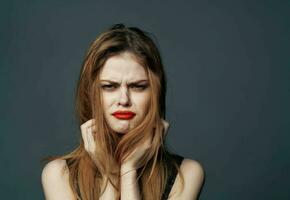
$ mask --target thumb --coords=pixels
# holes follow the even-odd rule
[[[163,135],[166,135],[169,127],[170,125],[166,120],[162,119],[162,123],[164,128],[164,132],[165,134]]]

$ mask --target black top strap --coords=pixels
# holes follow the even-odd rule
[[[162,200],[167,200],[171,190],[176,178],[177,174],[177,170],[172,163],[173,162],[167,162],[169,169],[169,174],[165,188],[165,190],[162,196]],[[178,164],[180,167],[180,163],[181,165],[183,159],[185,158],[179,155],[174,155],[176,154],[172,155],[175,160]]]

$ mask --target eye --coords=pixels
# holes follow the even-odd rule
[[[147,88],[147,85],[132,85],[131,87],[134,89],[139,90],[143,90]]]
[[[102,88],[107,90],[111,90],[115,88],[115,85],[109,84],[105,85],[100,86],[102,87]]]

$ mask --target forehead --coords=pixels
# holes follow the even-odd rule
[[[129,80],[133,80],[143,78],[141,79],[147,78],[147,75],[145,70],[143,66],[137,62],[137,61],[134,55],[128,52],[124,53],[110,57],[105,63],[100,73],[100,79],[117,80],[124,79]]]

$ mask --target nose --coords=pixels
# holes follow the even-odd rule
[[[127,88],[122,89],[120,90],[119,103],[117,104],[124,106],[129,106],[130,104],[130,100],[129,93]]]

